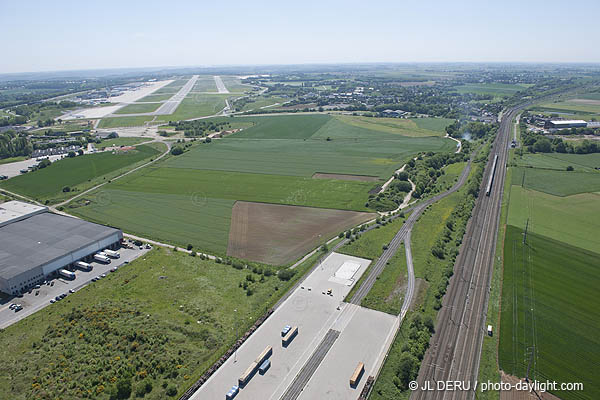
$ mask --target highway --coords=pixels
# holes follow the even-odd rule
[[[417,381],[420,389],[427,381],[434,389],[439,381],[455,380],[471,384],[471,390],[441,391],[428,391],[418,390],[412,393],[411,400],[428,399],[472,399],[475,394],[473,387],[478,375],[479,363],[485,327],[486,314],[495,250],[508,153],[509,141],[512,125],[512,121],[523,107],[517,107],[503,114],[497,136],[494,143],[482,181],[482,186],[457,259],[447,292],[443,299],[443,306],[438,316],[435,333],[421,365]],[[498,166],[490,195],[486,197],[484,187],[488,182],[492,163],[496,153],[498,157]]]

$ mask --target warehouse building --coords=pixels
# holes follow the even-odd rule
[[[559,129],[576,128],[587,127],[588,123],[583,120],[552,120],[547,122],[545,126],[546,129]]]
[[[0,291],[14,295],[21,293],[55,274],[58,270],[69,266],[76,261],[87,259],[97,252],[107,248],[117,248],[123,236],[120,230],[100,225],[75,218],[52,213],[45,207],[33,205],[17,201],[12,201],[0,204]]]

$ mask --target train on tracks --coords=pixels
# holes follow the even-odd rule
[[[492,188],[496,170],[498,158],[498,157],[497,153],[494,157],[494,159],[491,171],[486,189],[486,196],[490,196],[490,195]]]

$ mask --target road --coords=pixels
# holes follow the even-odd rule
[[[51,208],[53,212],[59,212],[55,209],[61,206],[63,206],[78,198],[87,194],[105,185],[110,182],[117,180],[138,170],[154,163],[158,161],[164,157],[168,154],[171,148],[172,144],[168,141],[156,140],[156,142],[161,142],[167,144],[167,150],[159,156],[151,161],[130,170],[106,182],[104,182],[84,191],[79,194],[53,206]],[[151,143],[149,142],[143,142],[146,143]]]
[[[430,198],[422,202],[411,208],[412,211],[401,228],[396,234],[386,249],[378,259],[376,263],[371,267],[366,278],[363,283],[355,293],[350,301],[351,303],[359,305],[364,298],[368,293],[387,264],[387,263],[396,252],[400,245],[409,235],[415,223],[423,212],[428,206],[453,193],[460,189],[467,180],[471,166],[471,161],[470,159],[462,172],[457,182],[447,191]]]
[[[477,378],[483,337],[490,283],[493,265],[505,175],[512,121],[522,108],[515,108],[503,113],[498,133],[482,180],[482,187],[466,231],[462,245],[454,267],[454,274],[450,281],[447,292],[443,299],[443,306],[438,316],[435,333],[421,365],[417,381],[420,389],[428,381],[433,388],[440,381],[454,380],[471,383],[471,389]],[[418,390],[412,393],[411,400],[428,399],[472,399],[475,393],[472,389],[467,391],[434,391]],[[490,196],[486,196],[484,188],[488,181],[494,154],[498,154],[498,166]]]

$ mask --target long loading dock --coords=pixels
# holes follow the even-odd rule
[[[341,254],[333,253],[309,275],[238,350],[236,355],[229,358],[193,395],[191,399],[222,399],[256,360],[257,356],[268,346],[272,346],[272,354],[268,359],[270,364],[264,367],[264,374],[260,373],[261,365],[256,365],[256,371],[235,396],[236,400],[264,399],[279,400],[286,392],[330,330],[341,332],[323,358],[315,363],[316,371],[305,384],[299,398],[304,400],[306,394],[325,381],[327,390],[334,398],[356,400],[366,382],[366,378],[360,379],[356,388],[350,388],[349,378],[360,361],[365,363],[364,377],[374,373],[376,362],[382,355],[397,326],[397,317],[342,302],[371,261]],[[345,262],[358,263],[359,267],[350,281],[350,285],[336,282],[336,273]],[[332,364],[339,366],[325,373],[319,372],[323,366]],[[291,333],[291,340],[285,348],[283,339]],[[326,294],[330,288],[332,294]],[[285,331],[282,337],[282,327]]]

